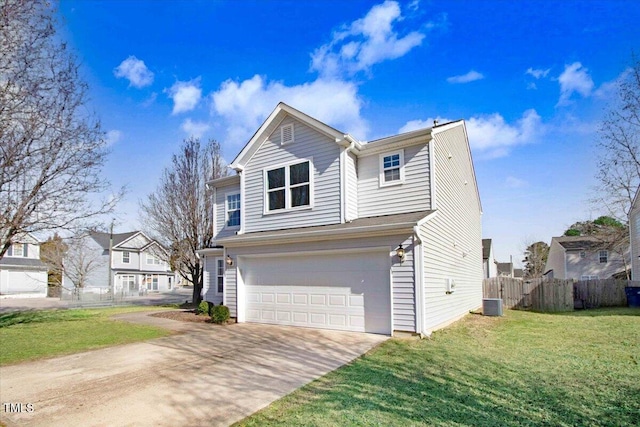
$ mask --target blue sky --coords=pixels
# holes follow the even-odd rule
[[[226,160],[230,161],[280,100],[364,141],[431,125],[433,121],[466,119],[483,207],[483,235],[494,239],[494,251],[499,261],[520,261],[526,241],[544,240],[560,234],[574,221],[598,217],[603,211],[588,203],[595,184],[595,152],[598,124],[605,108],[614,96],[613,85],[630,64],[632,51],[640,52],[640,3],[633,1],[405,1],[141,1],[61,0],[60,8],[63,26],[62,34],[77,53],[90,89],[90,107],[101,119],[113,153],[104,171],[115,186],[127,185],[129,190],[117,213],[117,232],[139,228],[138,203],[156,188],[161,172],[184,138],[193,135],[221,142]]]

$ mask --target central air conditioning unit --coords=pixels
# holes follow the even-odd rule
[[[501,298],[484,298],[483,301],[483,315],[488,316],[503,316],[503,307]]]

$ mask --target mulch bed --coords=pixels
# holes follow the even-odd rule
[[[152,316],[174,320],[181,321],[190,322],[211,323],[211,317],[205,314],[201,315],[197,315],[195,310],[185,310],[165,311],[157,313],[151,314]]]

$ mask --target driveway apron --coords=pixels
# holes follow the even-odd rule
[[[379,335],[242,323],[224,326],[183,322],[148,316],[148,312],[117,316],[122,320],[155,325],[175,330],[178,334],[159,339],[0,368],[0,420],[8,426],[196,426],[203,425],[224,426],[240,420],[305,384],[353,360],[387,338]],[[7,404],[22,403],[22,412],[7,411]],[[24,410],[29,402],[33,411]]]

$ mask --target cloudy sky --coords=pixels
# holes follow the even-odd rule
[[[91,90],[91,107],[101,119],[113,153],[105,171],[115,186],[127,185],[129,190],[118,211],[117,232],[138,228],[138,203],[156,188],[159,176],[184,138],[193,135],[222,142],[225,158],[230,162],[280,100],[364,141],[432,125],[433,120],[466,120],[483,207],[483,235],[492,238],[498,260],[521,260],[525,242],[558,236],[574,221],[598,217],[603,211],[587,202],[595,185],[595,140],[603,110],[613,98],[615,82],[630,64],[632,51],[640,52],[640,2],[628,0],[504,1],[323,1],[247,0],[225,1],[61,0],[60,10],[64,27],[62,33],[78,55]]]

